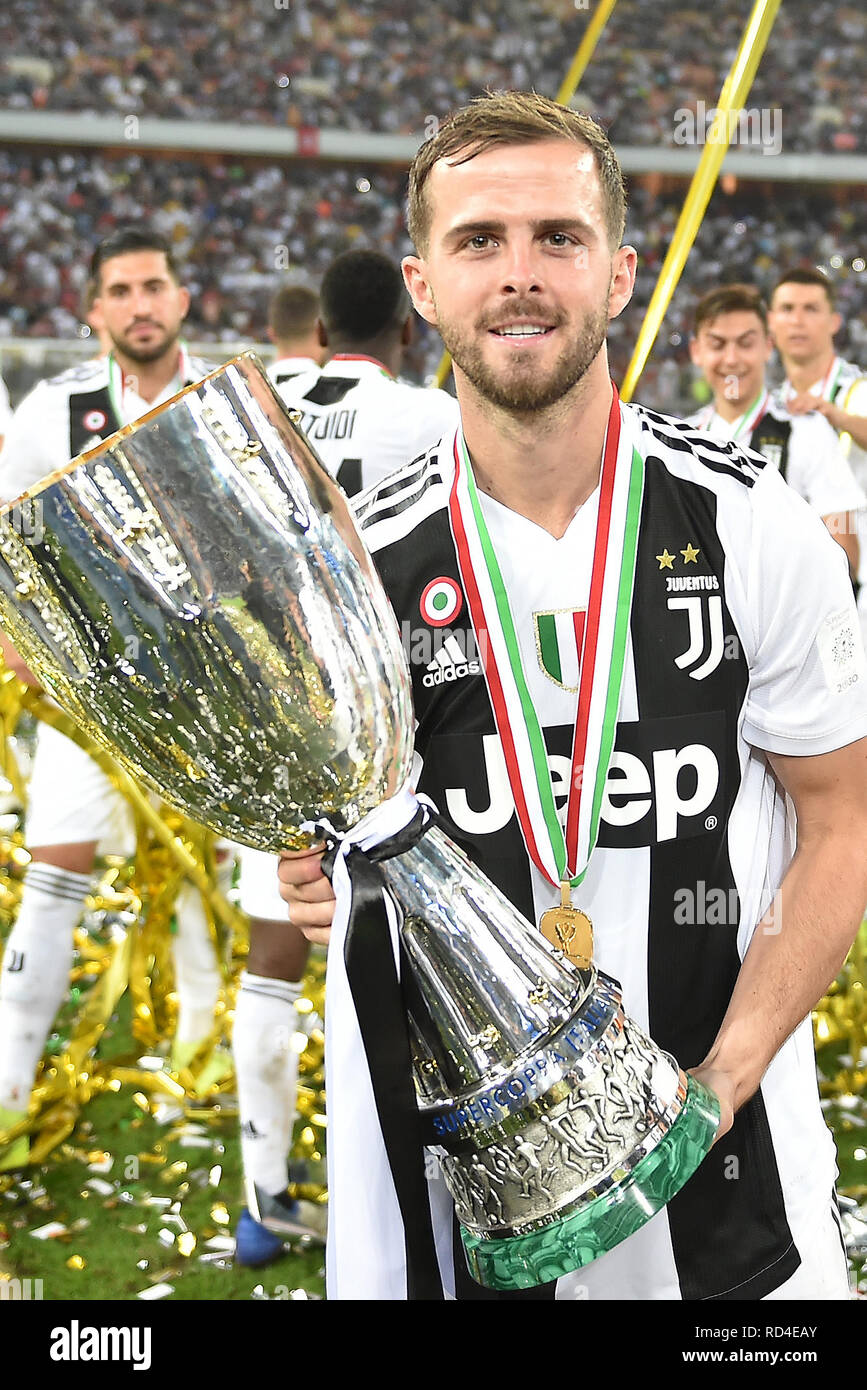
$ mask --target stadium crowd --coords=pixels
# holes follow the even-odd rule
[[[95,0],[62,0],[53,6],[34,6],[30,0],[7,0],[0,23],[0,99],[9,111],[46,110],[414,133],[487,86],[557,91],[592,12],[586,0],[478,0],[469,8],[460,0],[442,0],[435,6],[406,7],[398,0],[359,0],[351,6],[333,0],[187,0],[180,9],[169,0],[121,0],[107,8]],[[733,57],[748,11],[735,0],[709,6],[674,0],[619,0],[582,86],[579,102],[604,124],[616,146],[676,144],[675,110],[702,100],[711,108],[725,68]],[[860,61],[867,22],[863,9],[822,0],[789,0],[779,15],[750,98],[752,107],[783,107],[783,149],[855,151],[867,148],[867,109]]]
[[[189,337],[198,342],[264,341],[268,299],[287,280],[316,285],[325,266],[344,249],[374,246],[398,258],[410,250],[403,217],[403,174],[333,167],[283,166],[223,157],[209,161],[69,152],[44,155],[20,149],[0,151],[0,224],[6,249],[0,273],[0,338],[75,338],[79,330],[88,247],[122,223],[142,220],[169,238],[185,268],[193,305],[188,326]],[[867,332],[857,311],[865,280],[863,236],[867,197],[836,200],[795,187],[765,192],[743,183],[734,194],[716,191],[642,383],[641,398],[663,410],[689,405],[690,370],[687,341],[695,298],[720,281],[749,281],[768,291],[781,264],[822,262],[837,286],[844,327],[838,341],[840,351],[862,360],[867,350]],[[637,292],[626,314],[611,325],[610,348],[614,374],[622,375],[669,243],[684,194],[683,185],[661,192],[651,181],[632,185],[627,236],[641,254]],[[441,350],[438,337],[419,322],[419,341],[405,364],[406,375],[419,381],[435,369]],[[27,382],[17,382],[13,373],[7,379],[16,400]]]

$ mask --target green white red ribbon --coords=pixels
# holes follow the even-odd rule
[[[613,748],[629,631],[644,477],[644,460],[632,441],[630,416],[623,413],[614,387],[602,461],[599,506],[588,607],[580,660],[580,674],[565,835],[557,812],[543,733],[528,688],[505,584],[484,517],[466,444],[460,431],[455,440],[455,472],[449,507],[461,576],[477,638],[519,822],[529,854],[541,873],[555,886],[567,878],[575,887],[582,881],[596,843],[604,788]]]

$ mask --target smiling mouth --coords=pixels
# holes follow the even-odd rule
[[[553,325],[537,325],[521,324],[519,325],[508,325],[498,328],[493,328],[489,330],[495,337],[522,341],[549,336],[554,330]]]

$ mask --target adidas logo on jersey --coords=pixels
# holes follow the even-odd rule
[[[432,660],[428,664],[421,683],[426,687],[430,688],[455,681],[465,676],[480,674],[481,667],[478,659],[467,659],[467,655],[454,633],[450,634]]]

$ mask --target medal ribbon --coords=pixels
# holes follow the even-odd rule
[[[766,411],[770,393],[763,387],[741,416],[735,421],[732,427],[733,432],[732,436],[733,440],[737,440],[743,435],[749,437],[759,423]]]
[[[448,506],[460,571],[480,651],[516,809],[527,849],[536,867],[555,886],[568,878],[574,887],[582,881],[596,842],[603,793],[613,746],[628,636],[644,475],[644,461],[621,426],[620,400],[614,386],[600,476],[600,497],[588,608],[583,641],[565,837],[555,804],[544,738],[528,689],[506,589],[483,514],[466,445],[459,431],[455,441],[455,476]]]
[[[824,399],[833,403],[837,389],[842,363],[840,357],[835,355],[830,365],[827,373],[820,387],[818,394]]]
[[[811,388],[812,393],[823,399],[833,403],[837,389],[841,370],[843,365],[842,359],[835,354],[822,381]],[[783,387],[783,396],[786,401],[793,395],[797,394],[791,382],[787,378]]]
[[[730,427],[732,431],[732,440],[738,440],[743,433],[748,436],[756,428],[766,411],[770,393],[763,387],[741,416],[737,417]],[[701,422],[699,427],[701,431],[706,432],[710,430],[716,411],[712,402],[706,409],[705,417]]]
[[[112,351],[108,357],[108,364],[109,380],[108,384],[109,396],[115,420],[114,429],[118,429],[127,423],[123,408],[123,372]]]

